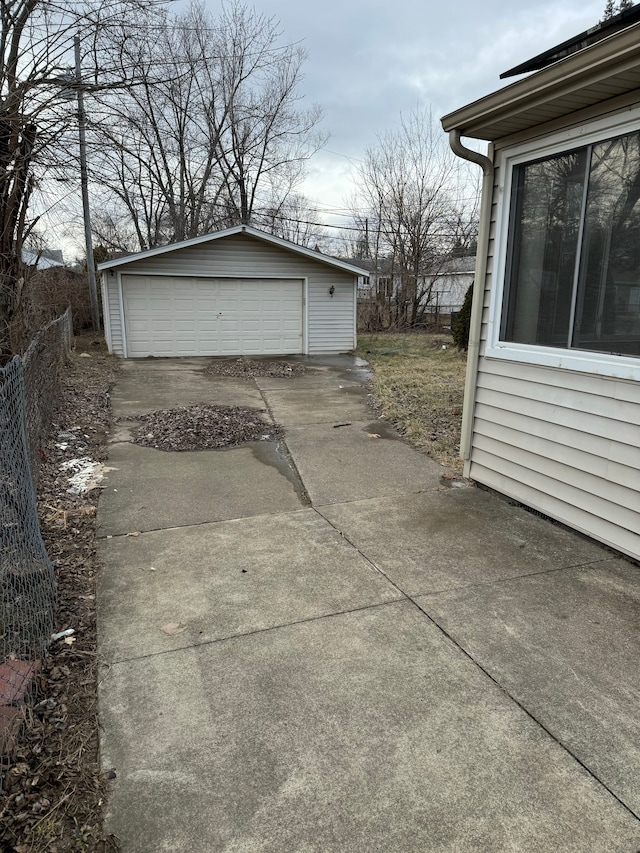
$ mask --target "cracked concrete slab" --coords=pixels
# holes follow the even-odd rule
[[[358,359],[348,358],[342,358],[329,365],[327,359],[321,362],[313,358],[293,359],[308,368],[308,372],[285,378],[275,377],[256,377],[255,381],[257,386],[262,392],[275,391],[292,391],[313,389],[342,390],[351,386],[363,386],[371,379],[371,371],[366,363]],[[362,392],[366,393],[366,389],[362,388]]]
[[[301,508],[306,502],[298,478],[287,457],[275,442],[257,442],[237,448],[191,452],[167,452],[123,442],[111,445],[108,465],[114,469],[107,474],[99,502],[99,536],[120,535],[135,531],[146,531],[169,527],[177,527],[248,516],[291,511]]]
[[[367,414],[355,420],[368,399],[355,358],[306,359],[324,370],[322,383],[258,380],[246,386],[224,377],[205,387],[215,400],[246,405],[245,392],[278,404],[290,451],[269,441],[227,451],[169,454],[128,444],[126,422],[121,423],[110,451],[111,471],[97,511],[102,536],[150,529],[141,536],[104,538],[99,545],[104,564],[98,599],[100,651],[111,662],[100,683],[102,767],[115,769],[108,828],[121,838],[123,853],[348,850],[638,853],[640,822],[598,778],[635,805],[637,673],[637,591],[627,562],[616,562],[599,546],[478,489],[442,489],[442,468],[404,443],[391,427]],[[146,383],[155,390],[146,399],[164,409],[203,392],[202,361],[137,363],[119,405],[140,406]],[[180,622],[186,630],[170,637],[159,630],[167,622]]]
[[[117,768],[106,829],[124,840],[124,851],[187,850],[191,853],[372,850],[397,851],[525,851],[529,853],[607,853],[639,849],[640,824],[555,742],[407,601],[114,665],[102,681],[101,700],[105,730],[103,753],[107,765]]]
[[[370,412],[366,392],[360,384],[350,382],[343,385],[330,388],[324,387],[265,391],[264,393],[275,420],[287,427],[303,424],[315,424],[340,422],[348,420],[359,421],[370,419]]]
[[[101,541],[99,552],[102,565],[98,593],[100,602],[99,649],[102,658],[109,662],[157,653],[338,612],[379,604],[401,598],[399,592],[317,513],[310,509],[294,513],[264,516],[168,530]],[[184,624],[184,631],[171,637],[160,629],[168,623]]]
[[[123,362],[122,372],[110,396],[115,417],[130,417],[162,409],[179,407],[193,404],[245,406],[264,409],[264,400],[253,382],[241,379],[233,380],[207,377],[202,372],[210,359],[170,359],[167,364],[154,360],[139,362]]]
[[[444,468],[425,455],[408,446],[389,425],[379,421],[349,421],[346,417],[342,427],[331,424],[314,424],[301,427],[288,427],[286,435],[287,446],[314,506],[318,506],[438,488]]]
[[[531,713],[590,768],[628,807],[640,815],[640,716],[640,568],[618,558],[594,565],[510,580],[498,584],[416,598],[421,607]]]
[[[474,488],[430,490],[424,493],[321,507],[319,511],[373,561],[409,596],[490,582],[500,579],[603,560],[607,553],[593,542],[546,521],[489,493]]]

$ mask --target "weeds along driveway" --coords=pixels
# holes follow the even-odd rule
[[[285,442],[263,441],[226,450],[167,453],[131,443],[132,421],[121,421],[113,439],[108,480],[99,505],[102,570],[98,596],[103,766],[115,770],[107,829],[122,838],[123,851],[527,850],[630,851],[640,847],[638,764],[636,604],[640,599],[637,570],[596,545],[476,489],[443,487],[441,467],[403,442],[369,411],[365,374],[354,360],[326,359],[312,372],[290,377],[207,378],[198,360],[128,362],[112,396],[116,415],[133,417],[152,410],[199,404],[260,407],[285,428]]]

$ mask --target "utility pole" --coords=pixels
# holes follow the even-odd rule
[[[81,69],[80,44],[80,38],[77,34],[74,38],[75,66],[75,75],[78,112],[81,184],[86,252],[87,271],[89,286],[92,326],[95,331],[100,330],[100,320],[94,258],[93,253],[88,188],[88,174],[86,154],[86,117],[84,109],[84,102]]]

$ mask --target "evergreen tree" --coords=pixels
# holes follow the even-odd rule
[[[473,291],[473,282],[467,290],[463,304],[452,325],[452,334],[456,347],[460,350],[468,351]]]

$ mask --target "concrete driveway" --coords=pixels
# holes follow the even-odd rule
[[[352,358],[326,358],[313,373],[287,379],[212,379],[202,375],[203,360],[126,361],[112,398],[117,417],[197,402],[263,407],[286,431],[284,444],[258,443],[231,450],[167,453],[129,443],[131,422],[120,422],[111,446],[110,471],[99,505],[101,573],[98,594],[103,769],[115,769],[107,829],[120,837],[124,853],[286,851],[555,851],[639,853],[640,847],[640,569],[586,540],[478,489],[445,487],[440,466],[402,442],[388,425],[374,419],[367,405],[366,373]],[[181,626],[174,635],[160,630],[170,622]]]

